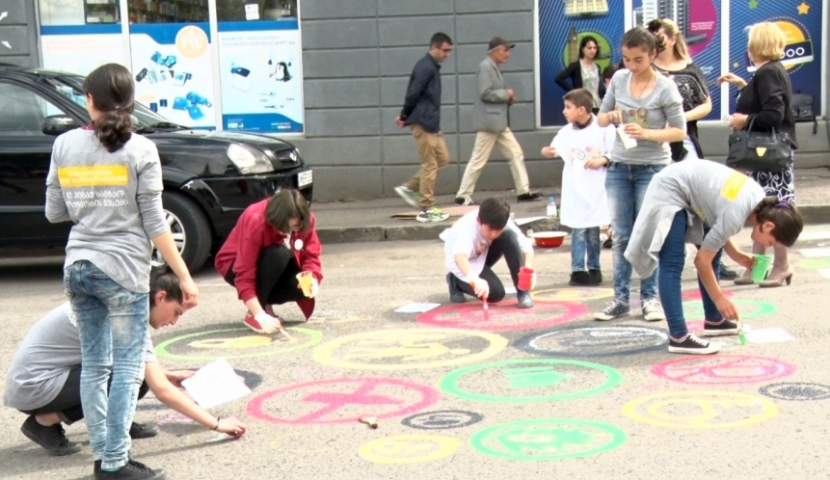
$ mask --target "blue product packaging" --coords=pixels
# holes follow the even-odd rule
[[[193,104],[195,105],[190,105],[186,108],[192,120],[198,120],[203,119],[205,115],[204,114],[199,107],[200,106]]]
[[[191,102],[186,98],[182,97],[177,97],[174,101],[173,106],[172,108],[176,110],[185,110],[189,107]]]
[[[162,61],[162,56],[160,52],[156,51],[151,57],[151,61],[157,64],[161,63]]]
[[[149,106],[151,111],[156,112],[158,112],[158,104],[155,102],[151,102]]]
[[[159,103],[160,107],[166,108],[167,106],[168,108],[168,100],[166,99],[160,99]]]
[[[201,96],[195,92],[191,92],[187,94],[187,99],[193,103],[199,105],[203,105],[207,107],[211,107],[212,103],[207,99]]]

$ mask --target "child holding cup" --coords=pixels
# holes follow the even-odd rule
[[[274,313],[272,305],[296,302],[307,320],[313,312],[320,283],[323,277],[320,257],[322,249],[315,228],[315,216],[310,212],[307,200],[297,190],[283,189],[269,198],[249,206],[243,213],[215,258],[216,269],[229,284],[235,287],[248,310],[243,321],[246,326],[258,333],[275,333],[282,329],[282,320]]]

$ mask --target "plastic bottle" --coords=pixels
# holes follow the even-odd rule
[[[549,218],[557,218],[557,208],[554,196],[552,195],[548,198],[548,203],[546,209],[546,216]]]

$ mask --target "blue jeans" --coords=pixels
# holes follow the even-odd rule
[[[586,252],[588,270],[600,270],[600,231],[599,227],[590,227],[592,228],[572,229],[571,255],[572,263],[572,272],[578,272],[585,271],[586,263]]]
[[[102,460],[102,470],[116,470],[126,464],[131,443],[129,431],[134,416],[139,389],[144,377],[144,347],[149,321],[149,294],[130,291],[120,286],[89,261],[79,261],[65,268],[64,285],[77,321],[81,343],[82,362],[80,396],[94,458]],[[111,385],[107,393],[111,374]]]
[[[614,286],[615,302],[629,305],[632,266],[624,256],[633,228],[637,216],[641,208],[647,188],[653,176],[665,167],[661,165],[632,165],[612,162],[608,167],[606,179],[606,189],[609,202],[609,211],[611,219],[612,239],[612,251],[614,274]],[[640,295],[643,302],[657,298],[657,270],[651,276],[641,279],[641,290]]]
[[[675,340],[682,341],[688,333],[683,310],[683,303],[681,289],[681,278],[685,262],[686,249],[687,213],[684,209],[675,215],[669,232],[659,253],[659,287],[660,297],[668,325],[670,335]],[[698,283],[701,294],[706,320],[719,322],[722,317],[698,276]],[[712,261],[712,265],[716,278],[720,281],[720,260],[722,253],[722,248],[715,255]]]

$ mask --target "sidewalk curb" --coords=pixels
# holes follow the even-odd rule
[[[452,221],[428,224],[406,224],[391,226],[378,226],[331,228],[318,228],[318,237],[323,244],[355,243],[387,241],[396,241],[437,240],[441,232],[452,225]],[[815,224],[830,223],[830,205],[808,205],[799,207],[805,218],[805,224]],[[528,225],[525,227],[535,228],[546,221],[541,220]]]

